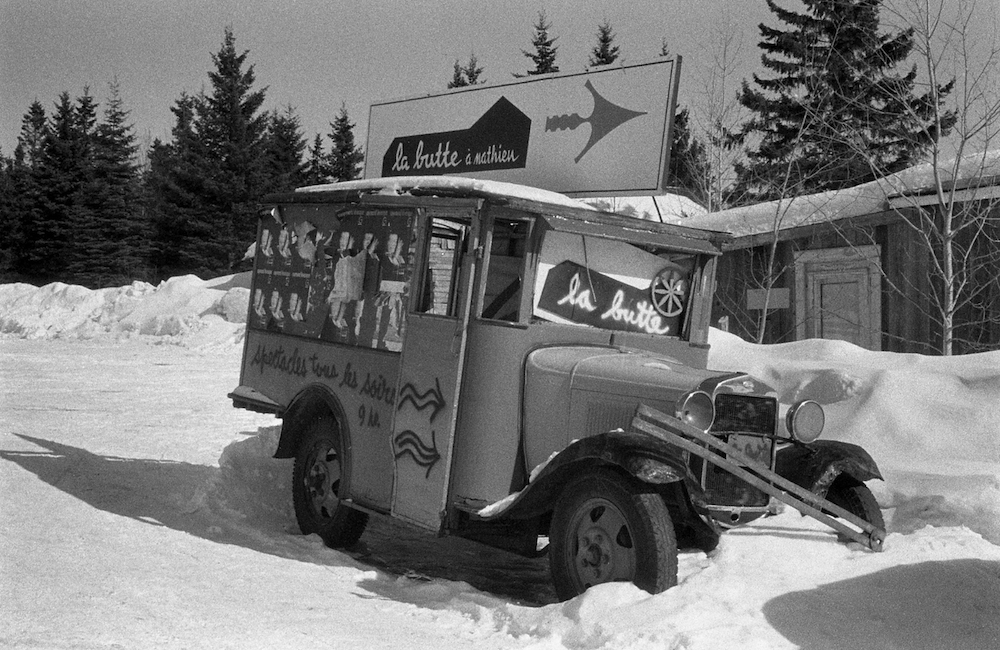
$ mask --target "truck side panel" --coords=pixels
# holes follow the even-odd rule
[[[353,450],[352,480],[350,497],[357,502],[379,510],[388,510],[392,493],[393,459],[391,438],[400,358],[398,353],[318,342],[250,329],[247,334],[247,346],[242,369],[242,385],[252,388],[285,408],[305,388],[320,385],[341,404],[348,421],[342,424]]]

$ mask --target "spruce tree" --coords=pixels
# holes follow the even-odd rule
[[[478,65],[478,60],[474,52],[470,56],[469,60],[463,69],[463,73],[468,85],[476,85],[484,82],[481,78],[484,68]]]
[[[880,0],[802,0],[807,12],[802,14],[782,8],[772,0],[766,0],[773,14],[789,28],[783,30],[760,24],[763,66],[774,76],[754,76],[754,88],[745,80],[738,99],[754,116],[733,136],[733,143],[748,145],[748,163],[737,166],[738,190],[755,202],[789,194],[817,192],[856,185],[914,164],[937,138],[948,133],[954,122],[954,114],[949,114],[939,134],[932,119],[932,94],[914,95],[916,67],[901,75],[896,72],[913,50],[913,29],[889,33],[880,32]],[[950,84],[941,88],[943,98],[950,90]]]
[[[146,205],[154,224],[154,242],[153,261],[159,278],[191,273],[204,277],[216,276],[227,266],[232,247],[231,221],[218,215],[219,196],[224,195],[226,188],[220,186],[215,177],[218,173],[217,164],[197,129],[195,113],[199,98],[183,94],[171,109],[175,117],[171,143],[154,141],[150,153],[150,167],[146,177]]]
[[[253,65],[247,65],[248,52],[237,53],[233,31],[226,27],[222,47],[212,58],[215,69],[209,72],[211,91],[197,96],[183,95],[172,109],[176,118],[172,143],[156,142],[151,151],[147,184],[147,204],[156,222],[156,263],[160,274],[195,273],[204,278],[230,272],[243,257],[246,248],[256,239],[257,203],[267,187],[265,167],[265,143],[270,116],[261,110],[266,94],[266,89],[254,89],[255,79]]]
[[[6,271],[17,277],[27,277],[31,276],[30,250],[33,245],[34,237],[30,235],[41,222],[41,198],[38,175],[43,155],[45,142],[49,132],[49,123],[43,105],[36,99],[23,117],[13,157],[5,163],[5,197],[0,209],[0,232],[4,233],[3,242],[0,247],[4,252]]]
[[[553,45],[558,38],[550,36],[549,31],[551,27],[544,10],[539,12],[537,20],[534,26],[534,32],[532,40],[533,51],[522,50],[523,55],[533,61],[535,67],[527,72],[526,75],[538,75],[559,72],[559,67],[555,64],[558,46]]]
[[[293,108],[289,105],[284,111],[271,113],[267,132],[265,137],[264,156],[264,175],[266,179],[265,191],[270,192],[289,191],[305,184],[306,166],[302,159],[306,148],[306,142],[301,130],[300,121]]]
[[[592,50],[589,60],[589,65],[593,67],[611,64],[619,57],[619,47],[614,44],[615,35],[609,22],[606,18],[598,27],[597,37],[598,41]]]
[[[140,179],[135,157],[138,149],[133,125],[128,122],[129,112],[125,109],[118,84],[116,80],[110,84],[102,122],[96,128],[94,142],[93,174],[94,252],[83,274],[89,284],[98,286],[117,285],[140,279],[150,279],[148,266],[151,249],[151,231],[141,208]]]
[[[303,185],[315,185],[328,183],[332,174],[330,170],[328,156],[324,149],[323,136],[317,133],[314,138],[312,146],[310,146],[303,174]]]
[[[331,175],[335,181],[346,181],[358,178],[361,172],[361,165],[364,159],[363,151],[356,145],[353,132],[354,124],[350,122],[346,108],[343,104],[334,122],[330,124],[332,130],[329,136],[332,143],[332,148],[329,157],[329,166]]]
[[[77,257],[78,246],[75,237],[80,224],[86,221],[82,204],[83,190],[89,171],[89,135],[80,125],[92,125],[93,101],[82,102],[81,116],[65,90],[60,96],[51,117],[34,177],[38,190],[37,209],[24,220],[26,246],[22,269],[26,276],[35,282],[72,281],[74,272],[80,267]]]
[[[225,28],[223,46],[212,58],[216,70],[208,72],[213,92],[199,98],[196,104],[197,130],[215,164],[212,192],[204,198],[215,208],[220,219],[219,235],[226,238],[227,256],[216,260],[216,272],[227,272],[243,256],[245,249],[256,239],[257,221],[257,202],[263,192],[265,179],[263,171],[264,143],[269,115],[260,111],[266,96],[266,89],[254,89],[255,77],[253,64],[245,66],[249,52],[237,53],[232,28]]]
[[[4,233],[0,240],[0,282],[10,282],[16,277],[16,260],[18,252],[22,245],[20,220],[21,216],[17,206],[18,198],[15,186],[18,171],[14,160],[0,154],[0,233]]]
[[[451,89],[461,87],[476,85],[483,82],[480,79],[484,69],[478,65],[478,60],[473,52],[466,66],[462,66],[457,59],[454,63],[452,79],[447,83],[447,88]]]
[[[449,89],[468,86],[468,82],[465,77],[463,68],[457,59],[456,59],[454,63],[452,79],[448,82],[447,87]]]
[[[23,163],[34,170],[41,157],[43,148],[48,129],[48,122],[43,105],[36,99],[32,103],[22,119],[22,126],[19,134],[17,147],[21,149],[23,156]]]
[[[688,109],[682,108],[675,112],[672,135],[672,141],[667,184],[687,191],[698,201],[705,202],[710,172],[710,166],[705,146],[692,132],[690,127]]]

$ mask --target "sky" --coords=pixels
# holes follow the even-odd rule
[[[584,70],[600,23],[610,21],[621,53],[619,61],[626,64],[657,57],[665,38],[670,52],[683,57],[678,105],[690,108],[696,129],[706,106],[706,83],[721,35],[729,34],[736,64],[730,92],[744,79],[760,71],[759,23],[782,27],[762,0],[404,0],[76,0],[0,0],[0,153],[11,155],[25,113],[36,98],[50,113],[61,91],[78,98],[86,87],[99,102],[106,100],[110,83],[116,79],[141,145],[156,139],[169,140],[174,118],[170,110],[182,93],[196,94],[209,85],[208,72],[214,68],[211,57],[221,48],[226,26],[233,27],[238,51],[248,51],[259,88],[267,87],[266,110],[295,108],[307,140],[327,132],[342,104],[347,107],[359,143],[366,143],[369,106],[374,102],[444,91],[456,60],[465,63],[473,52],[484,69],[486,83],[504,82],[532,67],[521,51],[529,49],[538,11],[545,10],[558,46],[557,62],[563,73]],[[982,50],[997,42],[998,0],[943,0],[949,15],[959,3],[974,7],[973,44]],[[799,0],[781,0],[779,5],[801,12]],[[898,6],[920,4],[924,0],[891,0]],[[886,29],[892,20],[888,9],[881,14]]]
[[[758,60],[756,24],[771,17],[763,0],[508,1],[424,0],[354,2],[335,0],[0,0],[0,151],[10,156],[25,113],[36,98],[50,113],[61,91],[78,98],[87,86],[98,101],[106,100],[109,84],[116,79],[139,138],[168,140],[174,120],[170,108],[184,91],[192,95],[207,87],[212,55],[220,50],[226,26],[232,26],[238,51],[248,50],[259,87],[267,87],[267,110],[294,107],[307,138],[326,132],[343,103],[348,110],[359,142],[365,143],[369,105],[376,101],[415,96],[444,90],[456,60],[465,63],[474,52],[489,83],[506,81],[532,67],[521,51],[529,48],[538,11],[545,9],[558,45],[557,63],[563,72],[583,70],[596,39],[597,26],[606,19],[613,25],[623,64],[657,57],[665,38],[671,52],[683,56],[679,104],[690,105],[701,91],[702,70],[711,63],[709,43],[722,25],[731,24],[743,46],[746,67]]]

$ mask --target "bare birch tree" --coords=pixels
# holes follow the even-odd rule
[[[1000,178],[1000,152],[995,149],[1000,128],[1000,93],[997,86],[1000,47],[996,40],[996,15],[980,9],[975,2],[935,0],[895,0],[886,6],[899,22],[914,29],[915,52],[922,68],[922,84],[933,97],[934,121],[939,133],[944,124],[954,122],[949,138],[935,140],[928,153],[929,165],[890,176],[872,161],[873,171],[887,180],[881,184],[888,205],[925,249],[929,269],[927,278],[884,277],[892,291],[920,299],[920,308],[938,329],[941,355],[954,354],[957,344],[965,351],[978,350],[983,339],[995,341],[1000,333],[1000,205],[997,183]],[[936,100],[950,79],[955,81],[947,102]],[[982,28],[992,20],[994,28]]]

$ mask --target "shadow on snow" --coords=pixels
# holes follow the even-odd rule
[[[814,650],[853,648],[886,648],[938,650],[944,648],[959,648],[963,650],[994,650],[1000,647],[1000,563],[975,559],[956,559],[895,566],[867,575],[822,585],[812,589],[784,594],[765,603],[763,612],[769,623],[781,634],[799,647]]]
[[[290,559],[325,565],[343,565],[374,569],[420,581],[439,579],[466,582],[474,588],[526,604],[555,603],[545,558],[531,560],[451,536],[440,538],[382,517],[372,517],[359,544],[340,552],[317,546],[316,537],[302,537],[290,512],[290,494],[254,495],[259,485],[240,484],[240,474],[213,467],[174,461],[125,458],[95,454],[84,449],[26,435],[14,434],[46,451],[0,450],[0,458],[15,463],[47,483],[97,509],[156,526],[164,526],[219,543],[231,544]],[[289,461],[273,461],[281,474],[292,471]],[[394,590],[374,589],[376,596],[384,597]],[[378,582],[366,581],[370,587]]]

